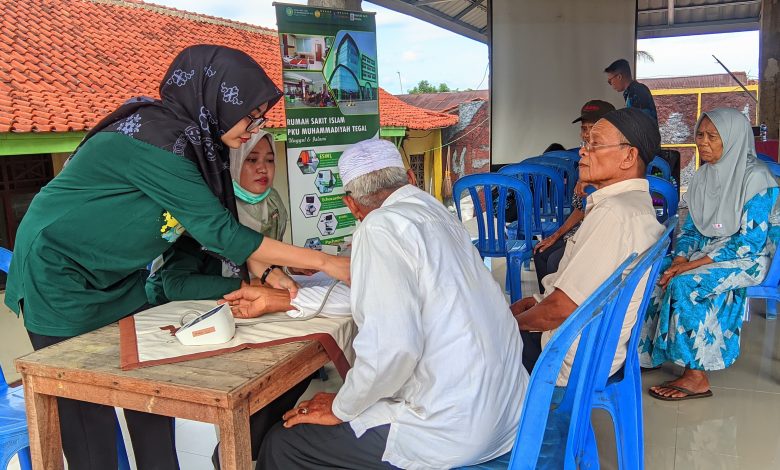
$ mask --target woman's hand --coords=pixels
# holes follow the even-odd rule
[[[556,232],[550,236],[540,241],[534,248],[533,252],[535,254],[538,252],[542,252],[557,242],[561,235]]]
[[[350,258],[346,256],[339,256],[325,255],[327,258],[325,265],[322,270],[330,276],[343,282],[348,285],[350,284]]]
[[[276,289],[284,289],[289,291],[290,299],[294,299],[296,297],[299,286],[293,279],[283,272],[281,268],[275,268],[270,271],[265,281],[265,285],[269,286]]]
[[[588,196],[585,192],[585,187],[589,184],[587,184],[582,181],[578,181],[575,185],[574,192],[578,197],[584,198]]]
[[[670,281],[675,276],[713,262],[711,258],[706,256],[702,258],[694,261],[688,261],[682,257],[676,257],[673,261],[672,265],[664,272],[658,282],[658,284],[661,288],[665,289]]]
[[[242,287],[238,290],[227,294],[217,302],[220,304],[228,303],[235,318],[255,318],[267,313],[278,312],[290,310],[290,301],[286,290],[260,286],[247,285],[242,282]]]

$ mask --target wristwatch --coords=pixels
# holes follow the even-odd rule
[[[266,280],[269,275],[273,269],[281,269],[281,267],[277,265],[272,265],[266,269],[262,275],[260,279],[261,286],[266,284]]]

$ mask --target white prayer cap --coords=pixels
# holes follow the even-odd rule
[[[379,139],[369,139],[354,144],[345,150],[340,157],[338,163],[339,172],[344,186],[359,177],[375,171],[387,168],[398,168],[405,169],[401,156],[395,145],[390,141]]]

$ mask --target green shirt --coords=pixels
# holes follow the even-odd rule
[[[224,295],[240,288],[241,284],[241,278],[222,277],[222,262],[218,259],[202,250],[200,243],[187,236],[183,236],[163,256],[165,265],[148,277],[145,286],[148,302],[155,305],[178,300],[195,300],[218,299]]]
[[[206,185],[194,163],[182,157],[119,133],[101,132],[87,141],[64,170],[36,195],[18,229],[13,258],[9,271],[5,301],[7,306],[18,313],[23,301],[25,328],[35,333],[52,336],[75,336],[112,323],[146,304],[144,267],[171,246],[184,227],[202,246],[237,263],[243,263],[262,242],[263,236],[242,225],[224,208]]]
[[[171,301],[219,299],[228,293],[240,288],[241,280],[237,277],[224,277],[223,263],[213,256],[203,251],[199,243],[188,236],[183,236],[163,254],[163,265],[148,277],[145,287],[149,304],[158,305]],[[281,241],[286,227],[287,213],[280,196],[273,188],[267,198],[269,219],[260,223],[259,228],[264,236]]]

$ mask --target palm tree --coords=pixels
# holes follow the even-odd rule
[[[636,56],[639,61],[644,61],[654,63],[654,58],[649,52],[641,50],[637,50],[636,52]]]

